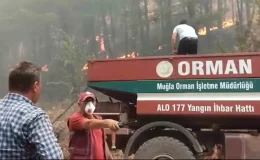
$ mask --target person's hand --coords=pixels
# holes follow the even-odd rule
[[[109,127],[111,131],[112,130],[114,132],[118,130],[119,130],[120,126],[119,128],[119,122],[111,119],[106,119],[105,121],[108,127],[108,129]]]
[[[176,55],[177,53],[177,51],[175,50],[173,50],[172,55]]]

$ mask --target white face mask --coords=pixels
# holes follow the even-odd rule
[[[88,114],[93,114],[96,108],[94,104],[92,103],[94,102],[88,102],[85,107],[85,113]]]

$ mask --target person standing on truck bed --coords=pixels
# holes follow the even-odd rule
[[[70,116],[68,120],[68,126],[71,133],[70,137],[69,146],[70,158],[71,160],[82,159],[113,159],[107,144],[103,128],[109,128],[113,131],[117,131],[119,128],[118,121],[107,119],[102,120],[101,117],[94,115],[95,108],[96,102],[96,98],[94,94],[89,92],[84,92],[80,94],[78,101],[79,111]]]
[[[12,69],[9,74],[9,92],[0,102],[0,159],[18,159],[63,159],[63,153],[53,132],[53,129],[47,114],[41,109],[35,106],[35,104],[38,100],[40,96],[41,92],[41,68],[29,62],[21,62]]]
[[[183,20],[181,21],[180,21],[179,25],[178,25],[174,28],[172,36],[173,54],[182,55],[190,54],[191,55],[197,54],[198,42],[198,37],[194,28],[188,25],[187,24],[187,20]],[[177,35],[178,35],[180,40],[179,43],[178,48],[178,52],[176,49],[176,43]]]

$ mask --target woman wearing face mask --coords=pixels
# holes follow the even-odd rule
[[[80,94],[78,101],[79,112],[75,113],[69,118],[68,122],[68,126],[71,133],[69,145],[70,159],[74,160],[77,159],[112,159],[112,157],[106,142],[104,133],[103,128],[109,128],[113,131],[119,130],[118,121],[107,119],[102,120],[101,118],[93,114],[95,110],[96,98],[94,94],[89,92],[84,92]]]

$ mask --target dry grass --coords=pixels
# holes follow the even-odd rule
[[[67,121],[68,117],[74,113],[78,110],[77,104],[76,104],[68,110],[64,115],[53,124],[54,131],[59,133],[59,142],[63,152],[65,158],[69,158],[67,157],[69,156],[68,149],[69,131],[67,127]],[[69,101],[66,101],[62,102],[43,102],[38,105],[43,108],[48,114],[50,119],[52,122],[62,113],[68,108],[71,102]],[[116,150],[118,151],[112,151],[112,156],[113,154],[114,159],[123,159],[123,152],[120,150]]]
[[[59,119],[53,124],[54,131],[59,133],[59,142],[64,154],[65,159],[66,158],[69,156],[68,149],[69,131],[67,127],[67,120],[69,116],[76,112],[78,108],[77,107],[75,104],[71,109],[70,109]],[[67,109],[71,102],[67,101],[65,101],[60,103],[54,102],[48,102],[40,103],[40,105],[48,114],[51,121],[52,122]]]

